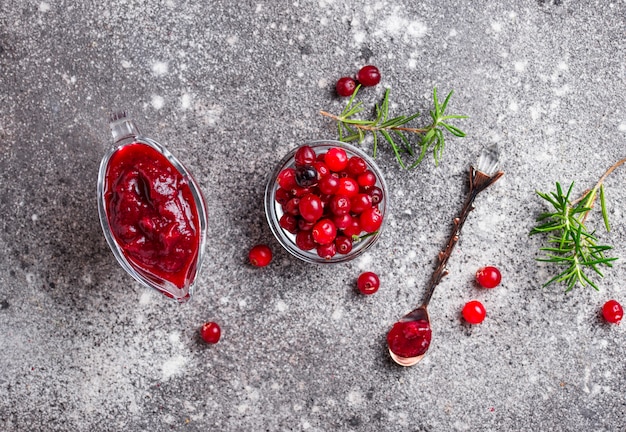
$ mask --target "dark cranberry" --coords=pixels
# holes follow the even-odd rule
[[[379,70],[376,66],[368,65],[361,68],[357,74],[357,80],[361,85],[366,86],[374,86],[378,84],[381,79],[381,75]]]
[[[296,217],[287,213],[286,213],[281,216],[281,217],[279,221],[279,224],[282,228],[291,233],[294,234],[298,231],[298,221]]]
[[[309,146],[300,146],[296,152],[294,156],[295,163],[296,167],[308,166],[312,165],[315,161],[317,156],[314,150]]]
[[[303,231],[311,231],[316,221],[310,222],[302,218],[298,218],[298,230]]]
[[[288,214],[295,216],[298,216],[300,213],[299,208],[300,198],[296,197],[294,197],[289,200],[283,207],[283,211]]]
[[[336,91],[339,96],[346,97],[351,96],[354,92],[356,88],[356,82],[350,77],[342,77],[337,81],[336,86]]]
[[[373,186],[369,188],[368,187],[367,192],[370,196],[372,201],[372,205],[375,206],[379,204],[382,201],[383,197],[383,193],[382,189],[376,186]]]
[[[363,230],[361,227],[360,223],[359,218],[353,217],[350,223],[347,227],[343,229],[343,234],[350,237],[359,236]]]
[[[295,238],[296,245],[299,249],[304,250],[310,250],[318,247],[313,238],[311,231],[298,231]]]
[[[339,236],[335,239],[335,241],[336,251],[341,254],[347,254],[351,251],[353,246],[353,242],[351,238],[343,235]]]
[[[325,245],[321,245],[317,247],[317,254],[322,258],[328,260],[332,258],[332,257],[336,255],[336,248],[335,243],[331,242],[331,243]]]
[[[279,188],[278,190],[277,188],[275,195],[275,199],[279,204],[283,205],[288,201],[291,199],[291,195],[289,191],[285,189],[281,188]]]
[[[300,186],[305,188],[313,186],[317,184],[318,180],[318,174],[315,168],[310,165],[303,166],[297,167],[295,171],[296,183]]]

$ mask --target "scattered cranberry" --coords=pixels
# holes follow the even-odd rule
[[[342,77],[337,81],[336,86],[336,91],[339,96],[346,97],[351,96],[354,92],[356,88],[356,83],[353,78],[347,77]]]
[[[486,315],[486,311],[484,307],[480,302],[476,300],[472,300],[466,304],[463,308],[462,313],[463,317],[468,323],[473,324],[479,324],[485,319]]]
[[[358,277],[357,282],[357,288],[362,294],[369,295],[374,294],[379,289],[380,283],[379,277],[373,272],[364,272]]]
[[[500,284],[501,280],[501,274],[499,270],[495,267],[491,266],[487,266],[479,269],[476,273],[476,280],[479,285],[484,288],[493,288]]]
[[[375,66],[371,65],[368,65],[361,68],[357,74],[356,78],[359,83],[364,86],[373,86],[377,85],[380,81],[381,77],[379,69]]]
[[[266,245],[261,244],[255,246],[250,250],[249,255],[249,259],[251,264],[257,267],[262,267],[266,266],[271,262],[272,258],[272,252],[270,248]]]
[[[221,331],[220,327],[217,323],[213,322],[207,322],[202,325],[200,332],[200,337],[207,343],[212,344],[216,344],[219,340],[221,336]]]
[[[608,300],[604,305],[602,309],[602,313],[604,318],[607,322],[615,324],[619,324],[623,317],[624,313],[623,309],[619,302],[615,300]]]

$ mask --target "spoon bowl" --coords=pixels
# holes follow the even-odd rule
[[[430,325],[430,320],[426,304],[423,304],[407,314],[395,323],[388,334],[387,339],[390,355],[393,361],[402,366],[412,366],[421,361],[427,352],[430,345],[431,337],[432,333]]]

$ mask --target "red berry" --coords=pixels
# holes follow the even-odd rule
[[[282,207],[284,212],[291,215],[296,216],[300,214],[299,208],[300,198],[296,197],[292,198]]]
[[[318,255],[322,258],[326,260],[330,260],[332,257],[336,255],[336,247],[334,242],[324,245],[320,245],[318,246],[316,251]]]
[[[351,238],[341,235],[342,236],[338,236],[335,240],[335,244],[337,252],[341,254],[347,254],[351,251],[353,246],[353,242]]]
[[[267,245],[261,244],[253,247],[249,252],[249,259],[252,265],[258,267],[262,267],[266,266],[271,262],[272,258],[272,251]]]
[[[320,245],[326,245],[333,242],[336,236],[336,228],[332,221],[326,218],[322,219],[315,224],[312,230],[312,234],[315,241],[317,243]]]
[[[323,208],[321,199],[316,195],[309,193],[301,198],[299,202],[299,212],[302,218],[310,222],[315,222],[322,216],[323,212]]]
[[[333,195],[329,202],[329,208],[331,212],[335,215],[339,215],[348,214],[351,208],[351,202],[349,197],[342,195]]]
[[[372,201],[372,205],[375,206],[381,202],[383,198],[383,193],[382,189],[376,186],[372,186],[372,187],[367,188],[366,193],[371,196]]]
[[[281,217],[279,221],[279,224],[282,228],[291,233],[294,234],[297,232],[298,228],[298,219],[294,216],[290,214],[286,213],[281,216]]]
[[[295,172],[296,182],[298,186],[305,188],[309,188],[316,185],[318,182],[318,174],[315,168],[311,165],[304,165],[296,168]]]
[[[374,294],[379,289],[380,283],[379,277],[373,272],[364,272],[358,277],[357,282],[357,289],[363,294],[367,295]]]
[[[277,177],[277,181],[280,187],[287,190],[291,190],[297,186],[295,175],[295,169],[291,168],[286,168],[279,173]]]
[[[213,322],[207,322],[202,325],[200,332],[200,336],[205,342],[210,344],[214,344],[218,342],[221,336],[221,331],[220,327],[217,323]]]
[[[324,194],[331,195],[336,193],[338,189],[339,185],[339,178],[332,175],[327,175],[320,180],[318,184],[319,190]]]
[[[491,266],[487,266],[479,269],[476,273],[476,280],[479,285],[484,288],[493,288],[497,286],[501,281],[501,274],[499,270],[495,267]]]
[[[337,81],[336,86],[336,91],[339,96],[346,97],[351,96],[354,92],[356,88],[356,82],[350,77],[342,77]]]
[[[338,230],[344,230],[349,226],[350,226],[353,220],[353,217],[348,213],[341,215],[334,215],[332,219],[334,224]]]
[[[275,195],[275,199],[279,204],[284,205],[285,203],[291,199],[291,195],[289,191],[285,189],[281,188],[279,188],[278,190],[277,188]]]
[[[315,221],[310,222],[302,218],[298,218],[297,222],[297,226],[299,231],[311,231],[315,223]]]
[[[332,147],[334,148],[329,149],[325,155],[324,160],[325,163],[331,171],[335,172],[339,172],[343,171],[346,167],[348,163],[348,157],[344,149],[336,147]]]
[[[377,180],[375,175],[372,171],[368,170],[367,171],[357,177],[357,181],[358,185],[364,188],[371,187],[375,185]]]
[[[361,68],[357,74],[357,80],[361,85],[366,86],[373,86],[377,85],[380,81],[381,77],[379,69],[375,66],[371,65],[368,65]]]
[[[299,147],[294,156],[295,163],[296,167],[311,166],[315,161],[317,156],[314,150],[309,146],[306,145]]]
[[[372,207],[372,199],[370,195],[364,193],[360,193],[351,198],[351,211],[356,214],[359,214],[368,209]]]
[[[480,302],[476,300],[472,300],[466,304],[463,308],[462,313],[463,317],[468,323],[473,324],[479,324],[485,319],[486,315],[486,311],[484,307]]]
[[[352,197],[359,193],[359,186],[357,182],[352,178],[348,177],[344,177],[339,179],[339,183],[338,188],[336,193],[339,194],[344,195],[348,197]]]
[[[615,300],[608,300],[604,305],[602,309],[602,313],[604,318],[607,322],[615,324],[619,324],[623,317],[624,313],[623,309],[619,302]]]
[[[296,235],[295,240],[297,247],[302,250],[310,250],[316,248],[316,244],[313,238],[311,231],[298,231]]]
[[[353,156],[349,158],[348,163],[346,170],[350,176],[355,177],[363,173],[367,170],[367,165],[365,161],[361,157],[357,156]]]
[[[358,236],[360,235],[363,230],[360,225],[359,218],[353,217],[350,222],[350,223],[347,227],[343,229],[343,234],[349,237]]]
[[[330,172],[329,168],[325,165],[323,161],[316,161],[312,164],[315,169],[318,175],[318,180],[323,178],[327,176]]]
[[[359,218],[359,222],[362,229],[368,233],[374,233],[379,229],[382,224],[383,220],[383,216],[378,208],[371,207],[362,212]]]

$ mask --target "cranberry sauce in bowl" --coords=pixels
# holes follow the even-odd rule
[[[197,184],[181,163],[164,148],[153,140],[141,136],[133,123],[122,114],[112,118],[111,127],[117,146],[102,159],[98,181],[98,204],[101,223],[107,241],[118,261],[126,271],[145,286],[156,289],[165,295],[183,303],[191,298],[204,253],[207,222],[207,215],[205,203]]]
[[[376,242],[384,225],[388,199],[386,185],[381,172],[372,159],[357,147],[338,141],[316,141],[299,146],[288,153],[279,163],[270,176],[265,193],[265,211],[270,228],[281,245],[290,253],[301,260],[312,263],[336,263],[350,260],[361,254]]]

